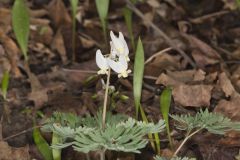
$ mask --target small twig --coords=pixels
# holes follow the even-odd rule
[[[170,51],[172,48],[169,47],[169,48],[164,49],[158,52],[147,59],[144,64],[146,65],[152,61],[152,60],[166,52]]]
[[[125,0],[129,9],[130,9],[138,16],[142,19],[146,21],[146,23],[150,26],[160,35],[165,39],[169,46],[179,52],[181,55],[183,57],[188,61],[193,68],[196,68],[197,67],[193,60],[181,49],[176,45],[174,43],[169,37],[168,35],[167,35],[152,22],[153,21],[147,20],[147,22],[142,12],[133,5],[129,0]]]
[[[180,150],[187,141],[187,140],[197,133],[203,129],[201,128],[188,135],[186,137],[177,149],[173,155],[173,157],[177,155]]]
[[[189,19],[191,23],[201,23],[201,22],[211,18],[219,17],[219,16],[229,13],[229,11],[228,11],[224,10],[226,11],[221,11],[209,14],[199,17],[192,19],[191,18]]]
[[[21,135],[33,130],[37,128],[40,128],[42,126],[36,126],[31,128],[30,128],[17,133],[13,135],[9,136],[5,138],[3,138],[3,141],[5,141],[13,138]]]

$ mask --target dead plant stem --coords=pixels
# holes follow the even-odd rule
[[[183,141],[177,149],[173,155],[173,157],[177,155],[178,154],[180,150],[187,141],[187,140],[197,133],[203,129],[201,128],[197,130],[190,134],[187,134],[187,135]]]

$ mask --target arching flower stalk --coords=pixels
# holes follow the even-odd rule
[[[123,77],[124,78],[128,77],[128,74],[132,72],[131,71],[128,67],[128,62],[130,61],[129,56],[129,49],[122,33],[123,32],[119,32],[119,37],[115,36],[113,32],[111,30],[110,35],[111,39],[110,44],[110,54],[104,56],[100,50],[98,49],[96,52],[96,63],[100,70],[97,73],[102,75],[107,74],[107,78],[105,94],[104,98],[103,115],[102,126],[104,130],[105,126],[106,112],[107,104],[107,100],[109,87],[110,75],[111,69],[117,73],[119,78]]]

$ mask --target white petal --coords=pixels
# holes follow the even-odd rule
[[[115,46],[114,46],[112,41],[110,41],[110,48],[111,52],[110,53],[112,58],[115,58],[117,54],[117,50],[116,50]]]
[[[110,35],[111,39],[115,48],[118,52],[122,52],[124,49],[124,45],[120,39],[116,37],[112,31],[111,30]]]
[[[123,34],[121,33],[123,32],[119,32],[119,38],[122,42],[122,43],[124,50],[124,55],[127,56],[128,56],[129,52],[129,49],[125,39],[124,38]]]
[[[108,64],[116,73],[120,73],[124,71],[124,67],[120,62],[116,62],[110,59],[107,59]]]
[[[125,71],[126,69],[127,71],[128,65],[127,60],[125,56],[120,56],[119,59],[119,61],[122,65]]]
[[[96,63],[99,68],[104,70],[105,68],[105,71],[108,67],[108,64],[106,58],[105,59],[100,50],[97,50],[96,55]]]

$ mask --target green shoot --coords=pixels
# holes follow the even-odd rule
[[[16,37],[16,39],[19,45],[24,56],[25,61],[28,61],[28,53],[27,55],[28,50],[28,46],[29,30],[29,16],[28,9],[25,3],[25,0],[15,0],[12,11],[12,18],[13,30]]]
[[[140,113],[142,118],[145,123],[148,123],[148,120],[144,111],[142,108],[141,103],[140,106]],[[153,136],[150,132],[148,135],[149,140],[150,138],[150,143],[154,151],[156,151],[156,147],[153,140]]]
[[[76,33],[76,22],[75,18],[77,11],[78,2],[80,1],[77,0],[70,0],[71,4],[72,12],[72,59],[73,63],[76,59],[75,56],[76,58],[76,35],[75,37]]]
[[[110,0],[95,0],[95,2],[97,9],[100,19],[104,35],[106,45],[107,43],[108,45],[107,40],[107,20],[109,5],[110,4]]]
[[[9,72],[7,71],[5,71],[3,75],[3,76],[1,84],[1,88],[3,97],[6,102],[7,97],[7,93],[9,82]]]
[[[132,27],[133,27],[132,24],[132,12],[129,8],[125,7],[123,10],[125,20],[127,27],[130,37],[132,46],[134,51],[135,51],[135,44],[133,32]]]
[[[36,145],[38,149],[44,158],[46,160],[53,160],[52,151],[52,150],[46,141],[42,136],[38,128],[35,128],[33,132],[33,138]]]
[[[61,160],[61,149],[52,149],[52,153],[53,157],[54,160]],[[52,136],[52,145],[55,145],[62,142],[61,138],[59,138],[59,136],[57,134],[53,133]]]
[[[160,109],[163,116],[164,121],[165,119],[166,126],[168,137],[168,138],[170,145],[171,149],[173,147],[172,143],[171,134],[170,136],[169,120],[169,112],[171,104],[171,89],[169,88],[165,88],[160,97]]]
[[[137,46],[136,54],[135,55],[133,79],[133,90],[134,100],[136,111],[136,116],[138,119],[138,112],[139,112],[142,89],[143,78],[144,70],[144,51],[142,43],[140,38],[139,38]]]

